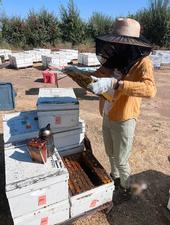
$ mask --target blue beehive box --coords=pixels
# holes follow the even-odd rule
[[[13,87],[11,83],[4,83],[0,82],[0,111],[2,111],[13,110],[15,107],[15,93]]]

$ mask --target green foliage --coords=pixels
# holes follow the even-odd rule
[[[46,9],[42,10],[38,13],[33,12],[35,11],[30,11],[27,18],[26,23],[26,28],[25,32],[26,40],[27,44],[35,47],[40,46],[44,46],[49,43],[53,45],[54,45],[59,36],[60,32],[59,34],[58,22],[55,16],[51,13],[49,13]]]
[[[60,14],[61,20],[60,27],[62,35],[61,36],[63,41],[70,42],[74,45],[80,43],[84,40],[85,36],[85,25],[81,19],[80,16],[78,9],[75,6],[73,0],[69,0],[67,8],[66,8],[62,5],[60,8]]]
[[[169,0],[151,0],[149,8],[141,11],[132,16],[136,19],[141,23],[143,31],[143,35],[153,43],[161,47],[170,47],[170,13]]]
[[[15,46],[19,46],[23,47],[26,42],[25,35],[24,36],[25,26],[25,21],[19,17],[14,17],[10,18],[4,17],[5,18],[1,18],[2,28],[1,33],[2,31],[2,38],[6,40],[7,43],[17,45]]]
[[[89,33],[87,34],[93,38],[95,38],[95,37],[103,34],[110,33],[112,31],[113,23],[113,19],[111,17],[103,15],[102,13],[94,12],[90,19],[89,19],[87,32]]]
[[[62,4],[60,10],[60,20],[52,13],[44,9],[43,9],[38,12],[30,11],[25,19],[21,19],[20,17],[16,17],[0,16],[0,41],[1,47],[3,43],[12,46],[24,48],[62,45],[63,42],[70,46],[73,45],[81,46],[81,48],[87,50],[92,47],[94,47],[94,39],[95,37],[112,31],[113,19],[110,17],[98,12],[94,12],[87,23],[86,23],[81,19],[79,11],[75,5],[73,0],[68,0],[68,4],[65,8]],[[128,16],[137,19],[140,23],[143,31],[143,35],[157,46],[169,48],[170,46],[170,0],[150,0],[150,3],[148,7],[134,14]]]

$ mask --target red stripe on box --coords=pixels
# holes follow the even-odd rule
[[[48,217],[43,217],[45,218],[41,218],[41,222],[40,225],[48,225]]]
[[[41,206],[46,204],[46,195],[41,195],[43,196],[39,196],[38,201],[38,206]]]

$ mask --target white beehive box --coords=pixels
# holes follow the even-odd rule
[[[37,111],[26,111],[24,112],[20,112],[7,114],[3,116],[3,128],[5,132],[4,133],[4,142],[9,144],[10,143],[16,143],[20,142],[36,137],[38,137],[39,133],[39,129]],[[77,127],[65,128],[66,129],[59,128],[57,131],[53,132],[54,142],[55,146],[59,152],[63,155],[67,154],[66,151],[69,150],[70,154],[73,153],[80,152],[82,149],[83,145],[83,141],[85,133],[85,126],[84,122],[80,120],[79,124]]]
[[[99,65],[100,64],[95,53],[90,53],[83,56],[83,63],[81,63],[88,66]]]
[[[49,122],[52,130],[54,133],[56,129],[61,128],[65,128],[74,127],[79,125],[79,103],[76,97],[72,88],[41,88],[39,92],[37,104],[38,116],[39,126],[40,128],[45,127]]]
[[[161,63],[167,65],[165,64],[170,64],[170,53],[161,53]]]
[[[41,55],[41,59],[43,67],[46,68],[47,67],[47,63],[46,56],[45,55]]]
[[[61,150],[58,151],[59,153],[62,157],[65,156],[66,156],[78,153],[82,152],[84,149],[84,143],[80,145],[79,146],[67,149],[64,149],[60,151]]]
[[[85,126],[84,122],[81,121],[78,126],[71,129],[68,128],[64,130],[58,130],[58,131],[53,133],[54,144],[56,148],[57,148],[59,152],[69,150],[67,149],[71,149],[82,146],[83,145],[83,141],[85,136]]]
[[[27,145],[16,146],[13,145],[5,147],[5,160],[6,182],[6,193],[8,200],[11,212],[13,219],[23,215],[37,210],[49,205],[60,202],[64,200],[68,199],[68,171],[64,166],[57,151],[53,157],[48,158],[46,164],[42,164],[33,162],[29,155]]]
[[[14,67],[19,69],[20,68],[28,67],[33,65],[33,59],[31,55],[30,54],[22,53],[18,53],[10,55],[10,65]]]
[[[33,50],[41,52],[42,56],[44,54],[50,55],[48,54],[51,54],[51,49],[39,48],[34,48]]]
[[[65,164],[69,171],[70,175],[70,201],[71,209],[70,207],[71,213],[70,211],[71,218],[81,215],[102,205],[109,202],[110,203],[112,202],[114,187],[114,183],[110,177],[109,177],[104,169],[91,153],[84,151],[86,152],[79,153],[75,155],[68,155],[63,158]]]
[[[49,66],[47,65],[51,62],[50,59],[51,61],[50,55],[52,54],[44,55],[46,54],[42,54],[41,57],[43,66],[46,68]]]
[[[78,50],[68,49],[60,49],[60,53],[61,51],[62,53],[65,57],[68,63],[72,61],[74,59],[78,59]]]
[[[99,186],[98,182],[92,189],[76,195],[68,194],[68,173],[66,168],[64,167],[60,157],[58,154],[48,161],[46,165],[33,163],[28,155],[27,146],[23,143],[17,146],[15,142],[15,138],[11,138],[16,145],[7,144],[5,146],[6,192],[15,225],[20,225],[24,223],[30,225],[46,224],[50,225],[57,224],[66,220],[70,217],[72,218],[80,215],[104,204],[112,201],[112,196],[114,188],[113,181],[106,184],[102,183]],[[61,151],[61,155],[68,155],[83,151],[84,145],[73,148],[66,149]],[[24,117],[23,124],[27,124],[24,119],[29,120],[28,124],[35,123],[30,121],[38,121],[33,119],[37,114],[32,114],[33,118],[30,120],[30,116],[26,117],[29,112],[25,112],[22,118]],[[21,127],[21,131],[19,135],[18,130],[17,131],[17,140],[20,134],[20,138],[19,141],[24,141],[26,138],[21,139],[24,128]],[[10,129],[4,129],[5,138],[9,136],[6,132],[8,133]],[[6,119],[4,123],[7,123],[10,127],[11,125]],[[54,166],[56,162],[60,162],[57,167]],[[13,136],[16,137],[15,131]],[[20,119],[16,121],[20,123]],[[29,132],[34,133],[34,130]],[[70,207],[68,202],[69,197]],[[18,123],[11,123],[14,125]],[[31,169],[31,175],[29,172]],[[33,136],[29,134],[30,137]]]
[[[60,51],[56,52],[55,51],[52,55],[51,53],[50,59],[50,63],[49,61],[48,66],[54,66],[58,67],[62,66],[66,66],[68,62],[67,55],[65,52],[61,52]]]
[[[110,183],[101,185],[95,188],[80,194],[70,197],[71,211],[71,218],[73,218],[80,215],[83,215],[84,213],[103,205],[104,204],[112,201],[114,188],[114,183],[112,182]]]
[[[160,55],[150,55],[151,61],[152,59],[153,67],[156,69],[160,69],[161,63],[162,60]]]
[[[78,63],[81,64],[83,63],[83,53],[79,53],[78,56]]]
[[[11,53],[13,54],[9,54],[9,62],[11,67],[16,67],[15,63],[14,56],[19,56],[22,54],[20,53]],[[22,53],[23,53],[23,52],[22,51]]]
[[[100,62],[99,62],[95,53],[79,53],[78,58],[78,63],[88,66],[95,66],[100,65]]]
[[[73,52],[68,50],[61,50],[63,51],[59,50],[61,51],[52,52],[51,54],[44,53],[42,56],[42,63],[45,68],[50,66],[57,67],[68,66],[66,65],[74,59],[78,58],[78,52],[73,51],[75,52]]]
[[[58,53],[54,53],[56,54],[52,53],[54,54],[42,55],[42,63],[45,68],[49,67],[50,66],[56,66],[56,67],[60,66],[60,58]]]
[[[4,135],[3,133],[5,143],[10,143],[19,142],[28,139],[38,136],[39,127],[38,124],[38,120],[37,111],[28,111],[24,112],[21,112],[6,114],[3,116],[3,125]]]
[[[32,56],[34,64],[35,63],[43,61],[42,60],[41,55],[43,54],[39,51],[33,50],[27,50],[29,51],[25,51],[25,53],[30,54]]]
[[[67,53],[65,52],[60,52],[59,57],[60,62],[60,66],[67,66],[67,64],[71,61],[68,57]]]
[[[13,219],[23,215],[40,209],[46,206],[66,200],[68,200],[68,172],[61,160],[60,156],[56,150],[54,155],[50,157],[45,165],[44,164],[34,163],[30,157],[28,151],[26,144],[26,140],[37,136],[39,131],[36,111],[27,112],[15,113],[4,115],[3,119],[3,123],[5,150],[5,160],[6,182],[6,193],[9,203]]]
[[[48,65],[49,66],[57,66],[55,67],[60,66],[60,60],[59,53],[55,52],[57,53],[54,53],[50,55],[48,61],[47,59]]]
[[[69,219],[70,206],[68,200],[64,200],[66,201],[59,202],[59,203],[48,206],[45,208],[36,211],[24,216],[16,218],[14,221],[14,225],[24,225],[22,224],[29,225],[50,225],[59,224]]]

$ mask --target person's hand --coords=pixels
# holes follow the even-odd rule
[[[114,77],[110,78],[99,78],[92,76],[91,77],[93,81],[92,83],[88,85],[88,89],[90,89],[93,93],[97,94],[101,94],[110,90],[114,89],[115,85],[116,87],[117,79],[113,78]]]

